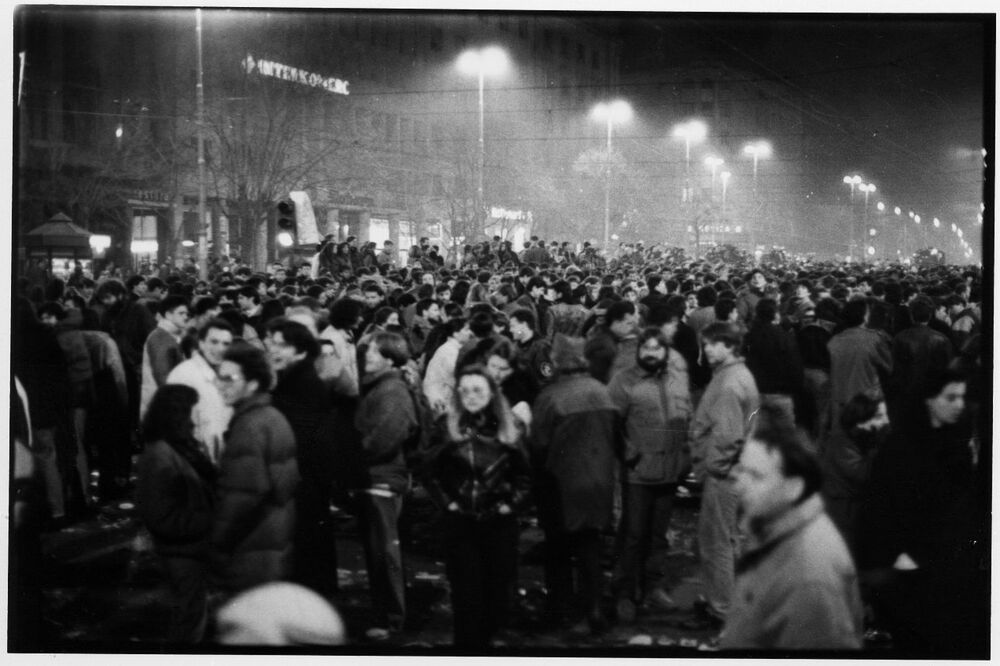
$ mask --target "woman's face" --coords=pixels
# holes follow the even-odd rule
[[[387,316],[385,323],[386,326],[392,325],[393,326],[399,326],[400,322],[399,321],[399,314],[394,312]]]
[[[962,415],[965,405],[966,384],[962,382],[951,382],[946,385],[938,395],[925,400],[932,425],[936,427],[942,425],[950,425],[956,423]]]
[[[480,375],[465,375],[460,380],[457,389],[459,396],[461,406],[468,413],[475,414],[480,412],[489,405],[492,398],[492,393],[489,383],[486,378]]]
[[[486,368],[488,373],[497,385],[501,385],[513,372],[509,361],[497,355],[491,355],[487,361]]]

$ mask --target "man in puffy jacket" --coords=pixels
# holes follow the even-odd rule
[[[228,591],[234,593],[268,582],[287,579],[290,575],[295,513],[294,500],[299,478],[294,434],[286,418],[272,404],[268,391],[272,382],[272,372],[264,352],[246,343],[236,343],[228,349],[219,368],[218,381],[224,402],[234,409],[219,467],[217,506],[211,540],[218,570]]]
[[[742,343],[741,330],[732,324],[719,322],[708,326],[702,333],[705,354],[713,370],[713,376],[703,395],[692,420],[690,431],[694,474],[703,484],[702,499],[698,522],[698,537],[705,601],[696,607],[698,615],[691,624],[704,628],[719,628],[729,608],[734,582],[734,570],[737,546],[737,529],[736,520],[737,498],[733,489],[730,473],[738,458],[760,400],[754,378],[739,355]]]
[[[618,618],[628,623],[634,619],[636,601],[667,608],[673,605],[664,588],[666,556],[669,546],[666,537],[678,480],[688,465],[686,445],[688,423],[692,411],[686,363],[679,353],[671,349],[666,335],[659,328],[648,328],[639,335],[635,365],[618,372],[611,380],[609,392],[622,420],[625,441],[624,468],[626,475],[621,551],[615,576]],[[649,557],[655,558],[655,566],[660,575],[658,580],[646,580],[648,568],[646,562]]]

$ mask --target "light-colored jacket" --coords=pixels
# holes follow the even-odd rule
[[[192,412],[195,427],[194,436],[203,446],[210,459],[217,465],[224,447],[224,435],[228,427],[232,414],[232,408],[226,405],[215,383],[216,373],[199,351],[195,351],[191,358],[177,365],[167,377],[166,383],[187,385],[198,392],[199,399]]]
[[[751,418],[759,408],[760,400],[755,381],[742,359],[738,358],[716,368],[700,401],[691,423],[690,433],[693,469],[696,477],[702,480],[708,475],[718,478],[726,478],[738,457],[743,443],[751,428]]]
[[[841,536],[825,512],[822,500],[817,493],[766,524],[752,529],[748,548],[737,565],[737,575],[733,601],[720,642],[720,648],[742,650],[856,650],[862,646],[862,606],[857,575],[849,552]]]
[[[692,409],[686,363],[679,353],[670,348],[667,365],[661,373],[653,374],[635,364],[615,374],[609,385],[609,392],[623,422],[625,447],[625,465],[628,472],[628,483],[655,484],[675,483],[686,468],[688,460],[687,438]]]
[[[455,385],[455,370],[461,345],[454,337],[450,337],[447,341],[440,346],[428,364],[423,383],[423,390],[431,406],[439,404],[450,405]]]

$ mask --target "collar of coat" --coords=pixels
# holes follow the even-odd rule
[[[249,411],[262,407],[267,406],[271,404],[271,397],[269,393],[262,391],[250,396],[239,402],[234,408],[232,419],[234,421],[241,415]]]
[[[751,521],[746,551],[741,560],[737,570],[744,569],[758,561],[783,541],[816,519],[824,510],[823,500],[817,492],[813,495],[776,516],[761,522]]]

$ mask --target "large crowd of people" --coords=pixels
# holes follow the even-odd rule
[[[687,482],[701,490],[696,542],[702,593],[684,626],[713,630],[722,649],[859,649],[867,631],[886,631],[901,654],[987,654],[991,443],[984,422],[982,272],[976,267],[845,264],[810,260],[773,262],[690,260],[674,248],[627,246],[608,260],[592,246],[532,239],[520,253],[498,238],[467,246],[450,263],[423,238],[401,266],[393,247],[331,242],[314,262],[286,261],[257,272],[236,262],[216,263],[207,281],[188,269],[93,277],[78,270],[64,279],[36,274],[18,280],[14,308],[11,409],[15,451],[15,573],[26,609],[19,619],[31,635],[34,533],[67,527],[106,503],[133,496],[167,574],[175,612],[163,638],[182,644],[214,639],[212,591],[228,599],[281,582],[295,583],[337,605],[337,553],[330,506],[345,507],[357,517],[368,573],[373,623],[365,637],[374,642],[403,630],[407,618],[400,511],[418,487],[439,507],[457,646],[487,650],[510,623],[523,517],[534,514],[544,533],[548,623],[578,633],[600,633],[653,608],[676,609],[666,557],[674,500]],[[602,572],[602,536],[615,534],[611,577]],[[345,638],[341,628],[308,634],[314,642]]]

